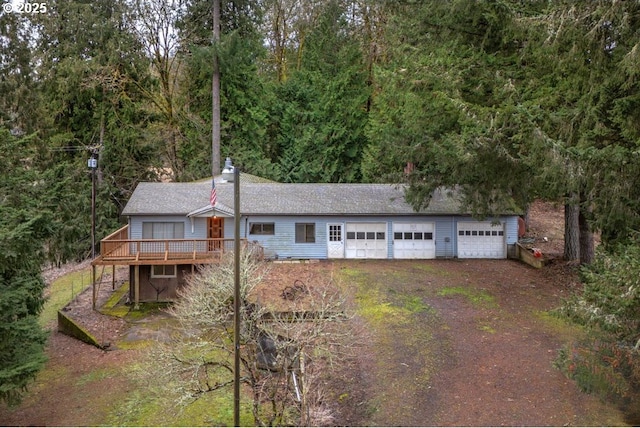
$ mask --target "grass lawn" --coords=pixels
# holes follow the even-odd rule
[[[45,293],[47,299],[42,312],[39,318],[41,326],[52,327],[57,319],[57,312],[65,306],[79,294],[91,285],[91,266],[82,270],[70,273],[55,280],[47,289]]]

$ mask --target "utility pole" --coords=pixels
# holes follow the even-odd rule
[[[239,167],[234,168],[234,263],[234,426],[240,427],[240,333],[240,319],[241,315],[240,310],[240,241],[240,180]]]
[[[240,239],[239,235],[240,231],[239,168],[234,169],[234,212],[235,220],[234,247],[234,360],[234,427],[240,427]],[[213,66],[212,89],[212,180],[221,173],[221,165],[220,148],[221,144],[220,103],[220,76],[218,55],[220,38],[220,0],[213,0]]]
[[[91,197],[91,254],[92,262],[95,258],[95,251],[96,245],[95,241],[96,237],[96,171],[98,162],[97,153],[94,148],[91,153],[91,156],[88,161],[88,166],[91,171],[92,186]],[[94,311],[96,308],[96,300],[97,300],[95,284],[96,280],[96,267],[92,264],[92,285],[93,289],[92,300],[92,307]]]

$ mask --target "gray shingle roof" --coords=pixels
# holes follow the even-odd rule
[[[415,213],[412,207],[405,202],[403,188],[389,184],[325,184],[256,183],[242,181],[240,190],[241,212],[245,215],[410,215]],[[211,183],[207,181],[186,183],[155,183],[145,182],[138,185],[122,213],[124,215],[184,215],[208,206]],[[460,205],[456,199],[444,191],[436,191],[428,207],[420,212],[426,214],[460,214]],[[222,182],[216,184],[219,205],[233,208],[233,183]]]

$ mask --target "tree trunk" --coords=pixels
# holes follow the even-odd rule
[[[564,208],[564,217],[565,221],[564,228],[564,261],[575,261],[580,259],[580,241],[579,218],[579,212],[580,214],[579,206],[572,203],[567,203]]]
[[[584,265],[592,263],[595,254],[593,232],[592,232],[588,223],[588,219],[584,209],[580,209],[579,216],[579,236],[580,248],[579,252],[580,258],[580,264]]]
[[[220,104],[220,77],[218,57],[218,53],[220,37],[220,0],[214,0],[213,5],[213,28],[214,50],[213,67],[212,90],[212,176],[220,175],[221,169],[221,161],[220,150],[221,143]]]

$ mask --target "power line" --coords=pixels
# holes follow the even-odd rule
[[[67,147],[49,147],[48,150],[52,152],[68,152],[89,151],[95,153],[99,152],[101,148],[101,146],[71,146]]]

